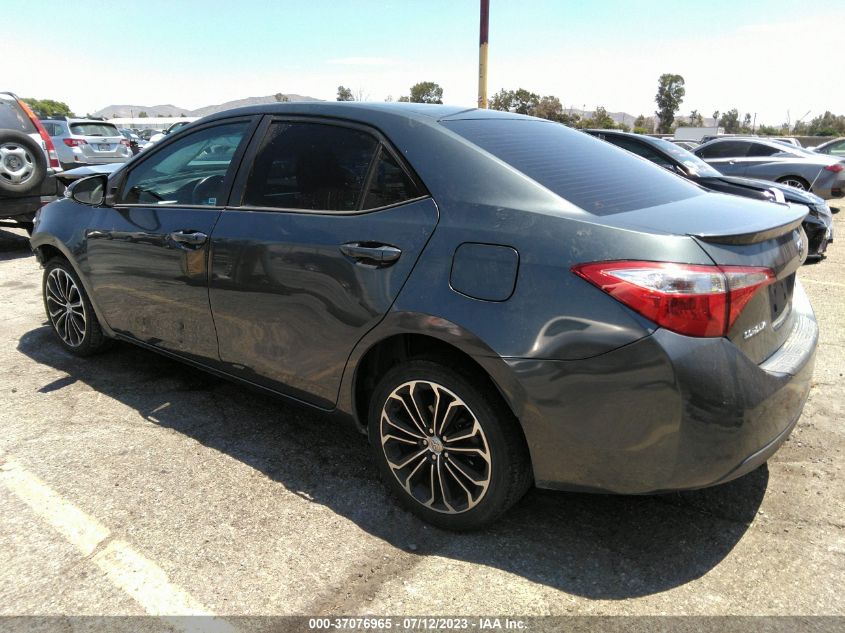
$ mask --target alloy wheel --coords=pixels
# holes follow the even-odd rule
[[[86,312],[80,291],[72,277],[63,268],[55,268],[48,273],[45,290],[47,309],[53,327],[62,340],[71,347],[79,347],[82,343],[85,335],[86,323]]]
[[[417,380],[404,383],[393,390],[384,403],[380,418],[380,441],[391,472],[407,493],[423,506],[444,514],[458,514],[472,509],[483,499],[490,485],[492,466],[491,456],[487,438],[475,415],[461,398],[441,385],[430,381]]]
[[[0,178],[11,184],[18,185],[23,185],[33,177],[36,163],[34,158],[28,149],[16,143],[8,142],[0,145]]]
[[[806,187],[803,182],[799,180],[791,179],[786,179],[780,182],[783,184],[802,190],[806,191]]]

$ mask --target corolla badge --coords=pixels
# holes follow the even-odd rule
[[[743,332],[743,339],[746,340],[750,338],[764,330],[767,324],[767,321],[762,321],[757,324]]]

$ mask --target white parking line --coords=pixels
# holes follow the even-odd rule
[[[64,499],[38,478],[14,462],[7,462],[0,467],[0,482],[25,503],[39,516],[45,520],[82,554],[103,571],[112,583],[127,593],[151,615],[163,617],[174,627],[187,631],[213,631],[217,633],[233,633],[237,630],[228,622],[215,616],[185,591],[169,581],[164,570],[135,550],[126,542],[111,538],[110,531],[98,521]],[[183,616],[211,616],[200,619],[188,618]]]

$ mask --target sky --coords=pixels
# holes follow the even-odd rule
[[[3,50],[27,51],[2,66],[0,88],[25,97],[50,98],[66,102],[79,115],[113,104],[155,105],[171,103],[187,110],[241,98],[285,92],[333,100],[341,83],[375,102],[408,94],[412,83],[428,80],[442,85],[445,103],[472,106],[477,102],[479,0],[237,0],[145,0],[136,2],[89,0],[71,11],[65,0],[0,0]],[[665,72],[681,74],[687,83],[681,115],[695,109],[707,116],[733,108],[755,115],[757,124],[807,120],[825,111],[845,112],[845,0],[491,0],[488,92],[523,87],[535,93],[556,95],[567,108],[653,114],[658,77]]]

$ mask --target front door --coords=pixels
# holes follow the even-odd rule
[[[213,234],[210,299],[219,338],[221,360],[231,373],[325,408],[335,405],[343,369],[354,345],[383,317],[393,302],[437,223],[438,209],[406,167],[374,132],[338,124],[298,120],[273,122],[257,143],[256,158],[232,196],[243,203],[224,210]]]
[[[98,209],[86,233],[86,255],[81,260],[91,281],[93,295],[108,325],[117,332],[155,346],[200,360],[218,360],[217,341],[208,301],[208,258],[209,238],[225,204],[236,166],[252,122],[243,119],[199,128],[153,150],[130,169],[121,181],[112,206]]]

